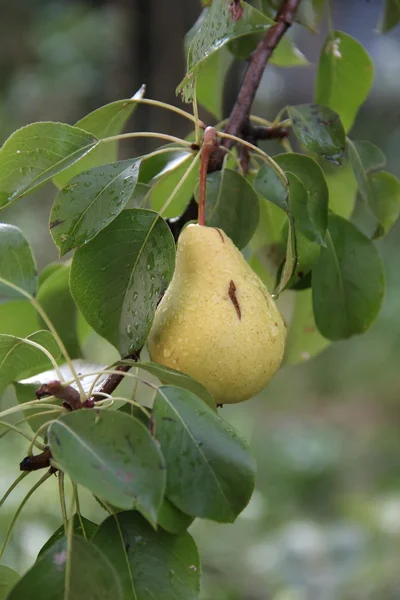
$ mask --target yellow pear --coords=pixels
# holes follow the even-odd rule
[[[232,241],[221,229],[199,225],[188,225],[179,237],[174,277],[157,309],[148,341],[149,354],[153,361],[189,375],[204,385],[219,404],[241,402],[255,395],[263,389],[278,369],[283,358],[286,333],[286,327],[273,299],[262,282],[250,267]]]

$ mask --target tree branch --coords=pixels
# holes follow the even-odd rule
[[[243,135],[247,141],[254,143],[258,140],[262,140],[281,139],[286,137],[289,135],[289,131],[287,128],[279,126],[263,127],[265,126],[252,125],[247,121],[242,131]]]
[[[129,371],[132,365],[121,365],[115,368],[122,374],[115,374],[109,375],[100,389],[97,396],[95,393],[83,403],[81,403],[78,392],[69,386],[62,387],[61,382],[53,381],[47,384],[43,384],[36,393],[37,397],[41,398],[47,395],[53,395],[64,400],[63,404],[67,406],[69,410],[77,410],[83,408],[93,408],[96,401],[104,399],[104,396],[100,394],[111,394],[121,382],[125,373]],[[51,466],[51,459],[52,457],[50,448],[46,447],[40,454],[25,457],[20,464],[20,470],[25,471],[33,471],[45,468],[51,467],[53,474],[57,470]],[[139,360],[141,349],[139,351],[126,357],[136,362]]]
[[[92,397],[87,400],[84,404],[84,407],[88,408],[92,408],[95,402],[104,399],[104,394],[110,395],[114,391],[124,378],[126,372],[128,372],[133,365],[119,365],[114,369],[121,372],[121,374],[113,374],[109,375],[100,389],[93,393]],[[139,362],[140,354],[142,347],[136,352],[126,356],[125,359],[129,359],[135,362]]]
[[[260,42],[250,59],[236,102],[232,110],[225,132],[237,136],[241,135],[249,117],[250,111],[265,68],[277,45],[292,23],[301,0],[284,0],[280,9],[275,18],[276,24],[269,28],[265,36]],[[234,140],[225,139],[222,144],[227,148],[231,148],[234,144]]]

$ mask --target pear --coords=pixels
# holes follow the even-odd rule
[[[204,385],[213,396],[218,404],[235,403],[251,398],[263,389],[278,369],[283,359],[286,331],[286,326],[272,298],[263,283],[250,267],[232,241],[221,229],[191,223],[184,229],[179,238],[174,276],[156,311],[148,342],[148,348],[151,360],[189,375]]]

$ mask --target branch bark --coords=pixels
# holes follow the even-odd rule
[[[248,120],[251,108],[263,74],[265,68],[276,47],[283,36],[292,24],[297,10],[300,4],[301,0],[284,0],[280,9],[277,14],[275,19],[276,23],[267,31],[265,36],[260,42],[250,59],[237,99],[231,113],[225,132],[237,136],[241,136]],[[235,141],[228,139],[223,139],[223,145],[227,148],[231,148]]]

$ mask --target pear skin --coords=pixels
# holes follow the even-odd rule
[[[235,403],[251,398],[263,389],[278,369],[283,359],[286,334],[286,326],[268,290],[227,235],[220,229],[198,225],[188,225],[179,237],[174,277],[157,309],[148,341],[148,348],[151,360],[189,375],[204,385],[213,396],[218,404]]]

